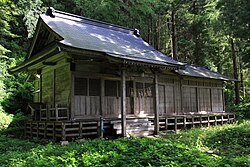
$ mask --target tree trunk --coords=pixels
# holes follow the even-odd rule
[[[178,60],[177,53],[177,46],[176,31],[175,16],[175,11],[172,11],[171,17],[172,27],[172,34],[171,32],[172,36],[171,34],[172,44],[172,57],[174,60]]]
[[[241,85],[240,86],[243,97],[245,97],[245,90],[244,81],[244,77],[242,63],[240,63],[240,79]]]
[[[157,21],[157,28],[156,26],[157,32],[157,38],[156,47],[157,45],[156,49],[159,50],[161,49],[160,44],[160,28],[161,24],[160,23],[160,17],[158,14]]]
[[[240,94],[239,89],[238,74],[237,59],[236,55],[235,46],[233,38],[231,38],[231,45],[233,60],[234,77],[237,81],[235,81],[235,103],[236,105],[240,103]]]

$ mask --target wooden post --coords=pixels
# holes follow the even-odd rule
[[[65,123],[62,123],[62,141],[65,141],[66,139],[66,132],[65,134],[66,130],[66,126]]]
[[[37,128],[36,126],[37,132],[37,138],[39,138],[39,123],[37,121],[36,124]]]
[[[165,117],[165,130],[169,129],[168,128],[168,119],[169,118]]]
[[[125,71],[125,67],[122,67],[121,72],[121,122],[122,132],[122,136],[125,137],[127,136],[126,131],[126,82]]]
[[[71,88],[70,97],[71,95],[70,106],[71,106],[70,109],[70,120],[73,120],[74,119],[75,105],[74,101],[75,103],[74,99],[75,95],[74,97],[75,82],[75,77],[74,72],[71,72]]]
[[[213,92],[212,94],[213,88],[211,87],[209,88],[210,92],[210,100],[211,108],[211,112],[213,112],[213,97],[212,99]]]
[[[32,139],[33,135],[33,126],[32,128],[33,122],[31,120],[30,125],[30,136]]]
[[[136,112],[136,104],[137,100],[136,87],[136,83],[137,82],[133,81],[133,111],[134,115],[135,115],[139,114]]]
[[[99,138],[103,138],[104,134],[103,131],[104,133],[104,122],[103,117],[100,117],[99,126],[99,132],[98,136]]]
[[[186,116],[183,117],[183,122],[184,130],[186,130]]]
[[[197,108],[197,112],[201,111],[200,110],[200,102],[199,97],[200,99],[199,94],[199,89],[200,88],[196,87],[196,100]]]
[[[222,103],[223,107],[223,111],[225,112],[225,98],[224,89],[220,90],[222,91],[222,97],[223,105]]]
[[[42,74],[40,74],[40,78],[38,79],[40,79],[39,86],[39,102],[42,103],[42,82],[43,82],[42,78]]]
[[[54,69],[53,72],[53,105],[55,108],[56,103],[55,105],[56,92],[55,94],[56,90],[56,82],[55,84],[56,80],[56,69]]]
[[[101,82],[100,87],[101,85],[100,91],[101,89],[100,94],[100,107],[101,105],[100,112],[100,116],[102,116],[102,118],[105,112],[104,109],[105,111],[105,106],[104,102],[105,98],[105,83],[103,78],[101,78]]]
[[[183,94],[182,87],[182,78],[180,78],[180,107],[181,107],[179,111],[178,109],[177,113],[178,115],[180,110],[181,111],[182,115],[184,111],[183,110],[183,101],[182,97],[183,99],[182,92]]]
[[[44,125],[44,138],[47,138],[47,122],[45,122]]]
[[[177,127],[178,129],[177,125],[178,121],[177,123],[177,117],[175,115],[175,124],[174,127],[176,133],[177,131]]]
[[[207,119],[208,122],[207,124],[209,128],[210,124],[210,115],[208,115],[208,121]]]
[[[194,127],[194,116],[192,114],[192,127]]]
[[[101,78],[101,83],[100,87],[101,85],[100,91],[101,89],[100,94],[100,107],[101,105],[100,112],[100,119],[99,124],[98,128],[99,126],[99,131],[98,136],[101,138],[103,138],[104,127],[103,124],[103,116],[105,112],[104,109],[105,111],[105,102],[104,104],[105,96],[105,83],[103,78]]]
[[[158,84],[158,72],[156,71],[154,71],[154,93],[153,102],[154,106],[153,104],[154,110],[154,131],[155,135],[158,135],[159,133],[159,99]]]
[[[80,121],[79,124],[79,136],[81,140],[82,137],[82,121]]]
[[[55,111],[56,121],[58,121],[58,105],[56,103],[55,107]]]

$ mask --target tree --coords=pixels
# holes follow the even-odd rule
[[[250,41],[250,23],[249,19],[250,15],[250,3],[249,1],[239,0],[220,0],[218,3],[217,8],[220,9],[220,20],[225,28],[225,32],[224,30],[225,35],[228,35],[231,39],[232,46],[234,46],[232,50],[232,54],[234,57],[234,71],[236,79],[239,79],[241,80],[241,87],[244,92],[245,90],[244,85],[247,85],[249,86],[247,82],[245,83],[244,78],[246,78],[246,82],[248,80],[249,76],[249,72],[244,75],[243,71],[248,71],[249,65],[249,61],[250,56],[249,52],[250,44],[249,39]],[[239,103],[239,89],[238,82],[235,82],[235,88],[236,104]],[[236,75],[240,72],[240,78]],[[245,92],[244,93],[241,95],[245,95]]]

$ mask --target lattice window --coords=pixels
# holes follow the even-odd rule
[[[120,96],[120,81],[109,80],[105,80],[105,96],[109,96],[118,97]]]
[[[75,80],[74,89],[74,93],[75,95],[84,96],[100,96],[100,79],[94,79],[82,78],[76,77]]]
[[[100,79],[89,79],[89,96],[100,96]]]
[[[86,96],[87,96],[88,82],[87,78],[76,78],[78,77],[75,78],[74,93],[75,95]]]

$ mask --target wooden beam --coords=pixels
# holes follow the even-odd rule
[[[159,133],[159,99],[158,84],[158,72],[156,71],[154,71],[154,95],[153,99],[154,115],[154,131],[155,135],[158,135]]]
[[[121,72],[121,120],[122,132],[122,136],[125,137],[126,137],[126,86],[125,69],[126,68],[122,67]]]

